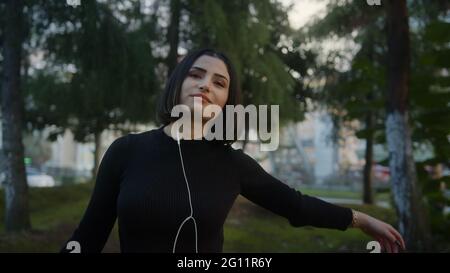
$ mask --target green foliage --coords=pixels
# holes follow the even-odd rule
[[[153,122],[157,96],[161,87],[160,80],[162,76],[160,52],[157,47],[164,46],[165,38],[156,32],[165,32],[165,27],[159,24],[158,16],[166,13],[158,7],[170,6],[167,1],[158,2],[150,14],[143,14],[139,1],[135,2],[120,1],[116,3],[89,1],[76,8],[68,7],[64,2],[28,1],[27,6],[27,24],[29,28],[26,50],[28,54],[38,51],[44,52],[45,66],[32,72],[26,79],[25,90],[29,102],[26,106],[28,127],[40,129],[53,124],[52,138],[70,128],[78,141],[88,141],[93,134],[108,128],[126,129],[128,124]],[[282,123],[292,120],[301,120],[306,107],[304,99],[308,96],[308,88],[303,81],[308,66],[312,66],[314,59],[311,52],[300,49],[300,40],[294,40],[294,47],[286,44],[293,33],[288,22],[287,9],[278,2],[249,0],[243,1],[182,1],[182,14],[179,37],[181,45],[188,50],[201,47],[213,47],[228,53],[236,67],[242,83],[244,104],[279,104]],[[300,73],[301,78],[293,77],[293,72]]]
[[[376,118],[374,127],[370,129],[364,129],[356,134],[359,138],[367,138],[370,132],[375,134],[377,142],[386,140],[384,136],[386,74],[386,62],[385,17],[382,9],[374,8],[368,9],[362,1],[331,1],[329,5],[327,15],[321,20],[309,25],[307,34],[310,38],[319,39],[334,37],[344,37],[352,39],[359,44],[360,49],[350,61],[351,65],[349,69],[342,72],[336,68],[335,57],[340,56],[340,52],[332,51],[327,59],[331,60],[322,66],[316,76],[326,79],[326,83],[321,90],[319,98],[330,111],[336,125],[340,126],[348,120],[360,120],[364,125],[366,114],[370,112],[375,114]],[[410,5],[412,30],[410,35],[412,51],[411,62],[410,99],[410,114],[413,127],[413,141],[431,143],[433,147],[440,147],[434,151],[436,155],[442,162],[448,159],[450,144],[447,136],[450,131],[450,116],[448,104],[450,100],[450,78],[445,71],[449,64],[449,23],[440,19],[439,3],[430,4],[423,1],[411,1]]]
[[[188,8],[191,21],[187,40],[191,41],[193,47],[213,47],[227,52],[235,65],[242,83],[244,104],[280,104],[280,115],[283,123],[288,120],[302,120],[304,111],[304,105],[299,99],[298,93],[302,88],[301,82],[293,77],[291,72],[296,70],[301,63],[306,61],[297,49],[292,49],[284,54],[282,48],[287,52],[287,48],[282,46],[282,40],[293,35],[287,20],[287,11],[279,2],[259,1],[233,1],[192,1]]]
[[[322,39],[330,37],[336,37],[349,36],[353,31],[357,31],[365,28],[373,24],[383,16],[384,16],[384,10],[381,5],[380,7],[374,6],[369,9],[366,1],[340,0],[330,0],[327,5],[325,17],[314,21],[307,25],[307,33],[316,39]]]
[[[45,48],[46,67],[33,73],[27,80],[26,91],[30,102],[27,108],[28,121],[31,126],[39,129],[49,125],[56,125],[58,129],[54,130],[52,136],[62,133],[64,128],[71,128],[77,141],[88,141],[93,134],[108,128],[116,129],[123,128],[128,124],[149,122],[154,119],[154,108],[158,87],[155,71],[156,63],[151,52],[150,43],[152,33],[152,23],[145,21],[141,13],[141,21],[132,28],[131,23],[118,20],[116,6],[90,1],[73,10],[67,6],[62,7],[57,4],[45,4],[40,11],[47,17],[48,23],[42,26],[42,20],[34,22],[40,27],[45,39],[37,46]],[[30,40],[36,39],[33,35]]]
[[[419,148],[425,145],[433,148],[433,158],[425,162],[418,163],[419,180],[424,190],[424,198],[427,203],[433,233],[437,241],[449,242],[448,234],[449,218],[442,214],[443,205],[448,204],[438,186],[438,180],[432,180],[424,170],[425,163],[432,166],[438,163],[448,163],[450,152],[450,142],[448,137],[450,132],[450,93],[448,69],[449,65],[450,26],[444,3],[437,1],[432,3],[428,1],[409,1],[410,18],[411,62],[409,105],[410,124],[412,125],[412,138],[416,152],[420,152]],[[314,39],[319,39],[343,37],[354,40],[360,47],[356,55],[349,60],[351,65],[347,71],[341,71],[336,68],[335,57],[340,56],[340,52],[332,52],[328,58],[331,61],[325,64],[319,77],[326,77],[326,84],[321,90],[320,98],[332,115],[337,126],[351,120],[358,120],[365,124],[365,117],[369,112],[376,115],[375,126],[357,132],[358,138],[365,138],[374,133],[376,143],[385,143],[384,122],[385,118],[386,62],[387,51],[386,47],[385,30],[386,18],[382,9],[368,9],[363,1],[330,1],[327,14],[323,19],[309,26],[307,34]]]
[[[445,176],[438,179],[433,179],[426,170],[426,166],[431,163],[429,161],[415,163],[420,183],[423,193],[431,229],[433,232],[433,245],[435,249],[445,249],[448,251],[450,248],[450,233],[448,232],[450,229],[450,214],[444,214],[444,208],[450,206],[450,200],[441,189],[441,185],[444,184],[448,190],[450,186],[450,176]]]
[[[385,20],[384,9],[379,7],[368,8],[366,3],[362,1],[336,1],[328,2],[326,16],[320,20],[313,21],[302,31],[303,35],[314,41],[322,41],[326,40],[336,42],[341,38],[354,41],[359,48],[354,56],[350,56],[339,49],[334,49],[330,51],[325,63],[319,65],[318,69],[314,73],[317,81],[325,80],[325,84],[316,88],[317,102],[327,109],[333,121],[334,127],[334,139],[339,138],[339,128],[344,127],[350,121],[358,120],[363,126],[357,134],[359,138],[366,139],[373,136],[375,143],[384,139],[384,115],[385,109],[386,67],[385,55],[387,51],[385,41]],[[337,64],[341,60],[348,62],[351,66],[343,71]],[[366,123],[368,114],[372,116],[373,122],[369,128]]]
[[[448,137],[450,132],[450,110],[449,106],[450,98],[450,78],[448,74],[443,72],[448,66],[448,57],[450,37],[448,34],[450,30],[450,24],[442,21],[437,18],[427,18],[426,23],[422,29],[414,34],[412,38],[417,43],[413,43],[414,51],[414,64],[411,79],[411,119],[415,127],[412,137],[414,141],[431,145],[433,149],[433,157],[426,161],[417,163],[418,176],[426,202],[428,214],[433,235],[434,244],[446,249],[450,248],[450,238],[448,230],[450,229],[450,216],[443,214],[444,206],[450,206],[450,200],[445,197],[440,185],[444,183],[449,189],[449,177],[443,177],[439,179],[432,179],[425,170],[426,166],[435,166],[440,163],[448,164],[448,160],[450,153],[450,141]]]
[[[434,154],[436,158],[442,162],[446,162],[450,153],[450,143],[448,137],[450,130],[450,110],[449,106],[450,98],[450,76],[443,71],[449,68],[448,60],[450,36],[445,36],[450,30],[450,24],[437,19],[433,19],[427,24],[422,31],[414,35],[413,38],[418,43],[413,44],[415,51],[415,65],[413,66],[411,80],[411,110],[412,119],[417,130],[414,130],[413,139],[420,142],[431,143],[434,148]]]

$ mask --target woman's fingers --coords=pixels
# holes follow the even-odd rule
[[[385,252],[389,253],[393,253],[392,252],[391,246],[387,238],[383,237],[385,238],[382,239],[385,251]]]
[[[395,244],[391,244],[395,247],[392,248],[394,249],[394,253],[398,253],[398,248],[397,244],[393,243]]]
[[[397,244],[395,242],[391,242],[391,247],[393,251],[393,253],[398,253],[399,252],[399,248]]]
[[[406,249],[404,241],[402,237],[398,231],[392,227],[390,229],[394,236],[395,236],[396,240],[397,243],[399,247],[403,250],[405,250]]]
[[[401,246],[398,240],[399,239],[401,239],[401,235],[399,234],[398,233],[392,226],[388,225],[388,238],[394,252],[394,253],[398,253],[399,249]],[[400,238],[398,238],[399,236]]]
[[[399,249],[404,249],[404,242],[402,237],[392,226],[388,225],[387,230],[386,236],[385,240],[389,243],[391,250],[394,253],[398,253],[399,251]]]
[[[384,222],[369,216],[366,219],[365,225],[363,225],[360,227],[362,231],[378,240],[385,252],[390,253],[398,253],[400,249],[405,249],[405,244],[403,239],[399,232],[394,228],[390,225]]]

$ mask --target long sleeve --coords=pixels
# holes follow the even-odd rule
[[[119,191],[121,178],[125,166],[128,142],[128,137],[126,136],[117,139],[111,144],[104,155],[99,167],[93,192],[87,208],[77,228],[71,237],[62,247],[61,252],[67,252],[71,251],[65,249],[68,241],[75,241],[79,243],[81,248],[81,252],[101,252],[109,236],[117,216],[116,205]]]
[[[344,230],[348,227],[352,220],[352,214],[351,209],[338,206],[321,200],[317,198],[305,195],[283,183],[265,171],[254,159],[247,155],[241,150],[234,150],[234,160],[236,164],[237,174],[240,180],[241,194],[254,203],[272,212],[288,219],[291,225],[295,227],[308,226]]]

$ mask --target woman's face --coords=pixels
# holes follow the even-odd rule
[[[226,66],[224,62],[217,58],[205,55],[203,55],[196,60],[190,69],[187,76],[183,82],[181,87],[180,98],[180,103],[188,106],[194,112],[194,101],[203,106],[203,108],[210,104],[215,104],[223,108],[227,102],[229,90],[230,77]]]

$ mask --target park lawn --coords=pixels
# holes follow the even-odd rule
[[[337,230],[323,229],[311,227],[306,227],[296,228],[291,226],[287,220],[252,204],[240,196],[236,202],[235,207],[241,207],[240,212],[232,210],[226,222],[224,235],[225,239],[224,244],[224,252],[272,252],[287,253],[310,252],[368,252],[365,245],[372,239],[357,229],[349,229],[345,232]],[[395,224],[395,213],[391,210],[373,206],[363,205],[350,205],[349,207],[365,212],[391,224]]]
[[[365,246],[370,239],[358,230],[338,231],[308,227],[296,228],[290,226],[287,220],[254,205],[243,197],[239,197],[227,218],[224,228],[224,252],[366,252]],[[2,220],[0,224],[0,252],[57,252],[73,232],[82,216],[87,205],[93,188],[92,182],[83,184],[71,185],[50,188],[30,188],[30,201],[32,230],[10,234],[4,233],[4,193],[0,189],[0,216]],[[373,206],[350,206],[394,224],[395,220],[393,211]],[[116,224],[105,247],[104,252],[119,252],[119,240]]]
[[[50,188],[29,188],[30,198],[30,206],[32,230],[6,235],[4,229],[4,193],[2,189],[0,192],[0,216],[2,220],[0,224],[0,252],[56,252],[62,245],[64,241],[63,236],[67,237],[66,232],[71,229],[80,218],[87,204],[92,188],[92,183],[72,185]]]

